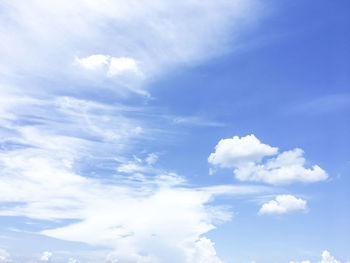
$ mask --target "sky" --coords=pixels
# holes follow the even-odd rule
[[[0,263],[264,263],[350,263],[350,47],[350,2],[345,0],[281,0],[177,0],[127,0],[69,0],[52,1],[30,0],[0,0]]]

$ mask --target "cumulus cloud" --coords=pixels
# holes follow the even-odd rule
[[[235,171],[236,176],[239,180],[246,181],[259,181],[274,184],[286,184],[294,182],[298,182],[311,183],[326,180],[328,176],[324,170],[317,165],[313,165],[310,169],[304,167],[306,161],[303,155],[304,153],[301,149],[297,148],[293,150],[283,152],[276,157],[266,160],[266,162],[262,164],[250,163],[238,167]]]
[[[214,248],[214,244],[210,239],[203,237],[196,242],[193,258],[190,262],[201,263],[223,263],[217,256]]]
[[[68,263],[75,263],[78,261],[74,258],[69,258],[68,261]]]
[[[278,152],[278,148],[263,144],[253,135],[250,135],[240,138],[237,136],[227,139],[223,139],[219,141],[215,148],[215,152],[209,155],[208,162],[214,165],[219,165],[220,167],[227,168],[236,167],[242,164],[253,162],[261,161],[262,158],[266,156],[274,155]]]
[[[276,185],[281,184],[287,184],[297,182],[311,183],[326,180],[328,177],[326,172],[316,164],[309,168],[305,168],[305,164],[306,160],[303,156],[304,152],[298,148],[288,151],[283,152],[278,154],[278,148],[263,144],[253,135],[249,135],[241,138],[236,136],[231,139],[224,139],[219,142],[215,148],[215,152],[209,155],[208,162],[214,165],[225,168],[234,168],[234,173],[237,179],[243,181],[252,181],[263,182]],[[268,157],[274,155],[276,157]]]
[[[304,200],[296,197],[292,195],[278,195],[275,199],[268,202],[262,205],[262,206],[258,213],[259,215],[268,214],[284,214],[298,212],[306,212],[307,210],[307,202]]]
[[[308,260],[304,260],[299,263],[302,263],[312,263]],[[298,261],[290,261],[290,263],[298,263],[300,262]]]
[[[49,261],[51,258],[53,254],[51,253],[53,252],[46,251],[44,252],[43,253],[41,257],[40,256],[40,261]]]
[[[322,256],[322,260],[317,263],[341,263],[333,257],[330,253],[329,251],[325,250],[324,252],[323,250]]]
[[[12,262],[10,255],[7,251],[1,248],[0,249],[0,263],[11,262]]]

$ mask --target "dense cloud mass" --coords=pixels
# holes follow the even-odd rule
[[[307,210],[307,202],[304,200],[296,197],[292,195],[277,195],[275,199],[263,204],[259,211],[260,216],[261,215],[266,214],[284,214],[296,212],[306,212]]]
[[[69,165],[64,165],[65,162],[72,163],[71,159],[66,155],[64,160],[52,159],[43,152],[36,149],[20,149],[8,154],[3,158],[7,162],[2,164],[7,172],[0,182],[0,187],[7,190],[0,193],[0,201],[5,202],[16,202],[22,204],[1,210],[1,215],[14,216],[25,216],[30,218],[51,220],[64,219],[75,219],[79,221],[60,228],[43,230],[40,234],[64,240],[84,242],[93,245],[105,246],[115,250],[114,257],[125,262],[202,262],[205,253],[212,258],[212,262],[218,262],[212,242],[208,239],[201,236],[215,227],[214,222],[230,220],[230,213],[218,207],[213,207],[208,203],[215,195],[226,194],[258,193],[263,190],[256,187],[245,188],[235,187],[228,187],[189,188],[184,185],[184,179],[174,174],[160,174],[149,178],[149,176],[125,179],[123,183],[104,184],[95,179],[83,177],[72,172]],[[44,251],[41,261],[48,261],[53,253]],[[31,156],[24,163],[25,156]],[[60,147],[64,145],[62,140]],[[19,193],[17,189],[23,189]]]
[[[215,152],[210,155],[208,159],[209,163],[225,168],[234,168],[234,173],[236,178],[241,181],[251,181],[262,182],[277,185],[288,184],[296,182],[311,183],[326,180],[328,176],[326,172],[316,164],[309,168],[305,168],[305,164],[306,160],[303,156],[304,152],[298,148],[288,151],[283,152],[278,154],[278,148],[263,144],[253,135],[249,135],[241,138],[236,136],[231,139],[223,139],[215,146]]]

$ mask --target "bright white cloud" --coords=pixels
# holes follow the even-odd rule
[[[85,69],[93,71],[103,71],[104,75],[110,77],[117,76],[119,75],[132,73],[141,76],[142,74],[138,67],[138,63],[135,59],[127,57],[113,57],[105,55],[100,54],[96,55],[92,55],[87,57],[81,58],[75,58],[75,64],[80,66]]]
[[[291,195],[278,195],[275,199],[268,202],[262,205],[262,206],[258,213],[259,215],[268,214],[284,214],[298,212],[306,212],[307,210],[307,202],[304,200],[300,198],[296,198],[295,196]]]
[[[77,64],[86,69],[91,70],[98,70],[102,68],[104,66],[109,64],[109,62],[110,58],[107,56],[99,54],[100,55],[92,55],[88,57],[82,58],[76,58],[75,61]]]
[[[268,159],[264,164],[248,163],[246,165],[238,166],[235,170],[236,177],[240,180],[245,181],[258,181],[273,184],[286,184],[294,182],[312,183],[326,180],[328,177],[325,171],[317,165],[313,165],[310,169],[304,167],[306,161],[303,156],[304,152],[300,149],[297,148],[290,151],[286,151],[278,155],[274,158]]]
[[[128,73],[129,72],[137,74],[141,74],[138,67],[138,62],[131,58],[123,57],[118,58],[112,57],[110,63],[108,73],[109,76],[119,75],[124,73]]]
[[[53,254],[51,253],[53,252],[46,251],[44,252],[43,253],[41,257],[40,256],[40,261],[49,261],[51,258]]]
[[[201,263],[223,263],[217,256],[214,248],[214,244],[210,239],[203,237],[196,242],[193,258],[190,262]]]
[[[298,148],[277,154],[278,148],[263,144],[253,135],[240,138],[236,136],[232,139],[222,139],[215,148],[215,152],[210,155],[208,159],[209,163],[222,167],[236,168],[234,170],[235,177],[242,181],[252,181],[263,182],[276,185],[296,182],[311,183],[326,180],[328,177],[327,173],[317,165],[314,165],[310,168],[305,168],[305,164],[306,160],[303,156],[304,152]],[[272,155],[276,155],[276,157],[265,158]]]
[[[66,0],[58,1],[49,5],[38,0],[28,0],[25,5],[19,0],[3,3],[2,9],[6,15],[0,22],[0,72],[11,75],[20,72],[28,74],[32,77],[39,75],[70,78],[80,75],[70,67],[74,57],[80,57],[75,61],[87,69],[103,68],[105,64],[109,62],[108,76],[112,76],[128,73],[135,73],[139,75],[153,77],[177,65],[191,64],[228,51],[226,44],[239,34],[243,34],[248,26],[256,21],[259,14],[258,1],[254,0],[214,1],[158,1],[148,0],[140,2],[133,0],[103,0],[97,4],[89,0],[79,0],[74,2]],[[136,80],[131,78],[121,84],[111,85],[117,90],[124,86],[134,90],[144,78]],[[59,88],[68,91],[71,86]],[[87,84],[95,77],[89,76]],[[91,85],[84,85],[85,90]],[[142,64],[142,71],[138,68]]]
[[[301,263],[312,263],[308,260],[304,260],[300,262]],[[299,263],[298,261],[290,261],[290,263]]]
[[[10,255],[7,251],[1,248],[0,249],[0,263],[11,262],[12,262]]]
[[[261,161],[262,158],[266,156],[274,155],[278,152],[278,148],[263,144],[253,135],[250,135],[240,138],[237,136],[227,139],[223,139],[219,141],[215,148],[215,152],[209,155],[208,162],[214,165],[218,165],[225,168],[236,167],[242,164],[253,162]]]
[[[68,261],[68,263],[77,263],[77,260],[74,258],[69,258]]]
[[[25,144],[35,145],[35,147],[23,147],[0,153],[0,164],[2,171],[0,178],[0,202],[7,204],[17,202],[15,206],[2,206],[0,214],[10,216],[23,216],[36,219],[54,220],[61,219],[76,219],[76,223],[68,223],[62,227],[43,230],[41,234],[64,240],[83,242],[93,245],[106,247],[113,251],[114,258],[124,262],[191,262],[197,250],[207,248],[208,255],[215,262],[219,262],[208,240],[199,241],[208,231],[214,228],[217,222],[230,220],[230,214],[228,210],[219,206],[212,206],[209,202],[218,194],[256,194],[266,189],[251,186],[239,187],[220,186],[203,188],[185,187],[184,179],[174,174],[164,172],[141,176],[135,182],[134,177],[124,176],[113,178],[90,178],[75,173],[75,166],[81,158],[81,153],[89,150],[89,141],[64,136],[50,135],[42,129],[30,128],[19,128],[23,137],[17,137]]]

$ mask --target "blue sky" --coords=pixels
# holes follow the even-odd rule
[[[345,1],[274,1],[244,0],[226,1],[160,1],[88,0],[43,2],[38,0],[22,1],[0,1],[0,262],[113,263],[283,263],[348,263],[350,246],[350,141],[350,95],[349,2]]]

